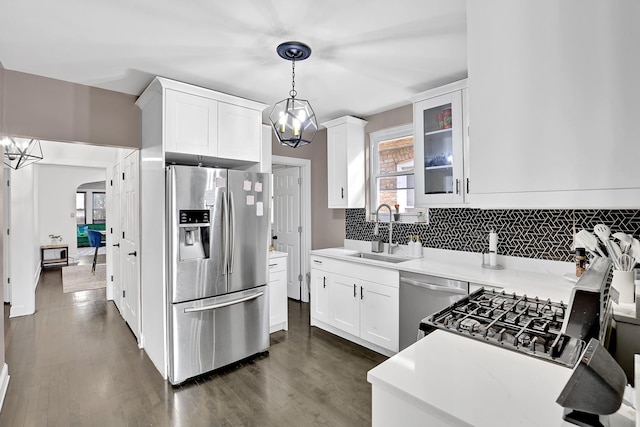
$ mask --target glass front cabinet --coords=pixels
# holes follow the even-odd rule
[[[412,98],[413,103],[415,167],[415,198],[417,206],[452,205],[465,203],[470,184],[468,170],[468,144],[467,89],[467,81],[463,80],[419,94]]]

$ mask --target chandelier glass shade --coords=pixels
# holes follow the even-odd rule
[[[317,120],[314,112],[309,102],[306,100],[296,98],[297,94],[295,87],[295,60],[303,60],[309,57],[311,53],[311,49],[305,44],[298,42],[287,42],[278,46],[277,51],[280,56],[284,59],[292,61],[292,88],[289,94],[289,98],[283,100],[275,104],[269,117],[275,134],[280,144],[296,148],[311,143],[318,128]]]
[[[18,137],[4,136],[1,142],[4,149],[4,154],[3,158],[4,164],[16,170],[43,159],[40,141],[36,139]]]

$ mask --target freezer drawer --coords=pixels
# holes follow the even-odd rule
[[[171,323],[172,333],[170,339],[171,348],[169,378],[170,382],[175,385],[195,376],[224,366],[261,352],[267,351],[269,347],[269,334],[268,289],[266,285],[251,289],[201,300],[171,305]]]

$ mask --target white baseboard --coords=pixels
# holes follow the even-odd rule
[[[35,313],[34,309],[25,307],[24,305],[18,305],[12,304],[10,310],[9,318],[32,315]]]
[[[8,366],[5,362],[0,373],[0,411],[2,408],[3,404],[6,394],[10,377],[8,373]]]

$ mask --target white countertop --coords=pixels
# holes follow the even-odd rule
[[[436,411],[442,411],[470,425],[492,427],[496,425],[550,427],[563,425],[563,409],[554,402],[572,373],[571,369],[444,331],[435,331],[368,372],[367,379],[372,385],[403,393],[406,398]],[[505,420],[503,425],[497,420]]]
[[[562,420],[563,408],[554,402],[572,374],[573,369],[444,331],[436,331],[369,371],[367,379],[375,387],[381,387],[426,410],[442,411],[469,425],[494,427],[498,425],[542,427],[574,426]],[[510,257],[499,257],[499,261],[505,268],[501,270],[484,269],[481,265],[481,254],[436,250],[425,248],[423,257],[399,263],[391,263],[352,257],[355,252],[370,252],[369,242],[345,241],[345,247],[314,250],[311,255],[321,256],[396,270],[432,275],[502,288],[506,291],[568,303],[574,282],[566,279],[575,275],[575,266],[571,263],[535,260]],[[611,416],[609,421],[611,426],[634,426],[635,412],[624,405],[619,412]],[[399,247],[394,256],[403,257],[404,248]],[[415,425],[421,425],[417,419]],[[385,252],[380,255],[390,256]]]
[[[574,371],[569,368],[447,332],[437,330],[368,372],[367,379],[374,387],[381,387],[430,412],[445,412],[460,422],[479,427],[512,426],[543,427],[561,427],[574,426],[562,420],[563,410],[555,401]],[[620,411],[610,417],[611,426],[635,426],[634,411],[624,406]],[[417,419],[414,425],[421,425]]]
[[[269,254],[269,258],[272,259],[286,257],[289,255],[285,252],[275,251],[270,251]]]
[[[575,267],[570,263],[563,263],[508,257],[500,257],[505,266],[504,270],[496,270],[486,269],[481,266],[481,254],[425,249],[425,254],[423,258],[413,259],[399,263],[390,263],[348,256],[357,252],[370,252],[361,248],[343,247],[314,250],[311,255],[322,256],[397,270],[432,275],[484,285],[499,287],[510,293],[525,294],[555,301],[568,302],[574,282],[567,280],[564,275],[570,275],[575,272]],[[402,251],[397,254],[392,256],[403,257]],[[379,255],[390,256],[386,252]]]

